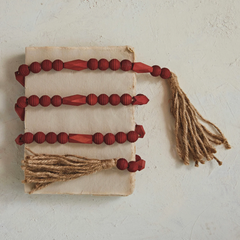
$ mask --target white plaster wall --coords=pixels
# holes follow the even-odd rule
[[[0,159],[0,239],[53,239],[127,239],[162,239],[167,240],[190,239],[194,240],[211,239],[240,239],[240,154],[239,150],[240,134],[240,28],[240,0],[170,0],[166,1],[108,0],[97,1],[29,0],[0,0]],[[216,123],[225,134],[232,146],[232,150],[225,150],[220,145],[217,155],[224,163],[220,168],[214,161],[196,168],[192,165],[186,167],[179,161],[175,152],[172,117],[169,111],[168,100],[170,96],[165,82],[147,75],[138,75],[137,91],[146,94],[150,99],[150,103],[136,111],[137,123],[143,124],[147,133],[145,138],[137,143],[137,152],[148,162],[145,171],[138,172],[135,192],[130,197],[105,197],[50,195],[25,195],[21,181],[24,175],[19,165],[23,155],[23,148],[15,144],[14,139],[23,129],[23,124],[13,110],[14,103],[24,92],[23,87],[15,81],[13,73],[24,60],[24,46],[97,46],[121,45],[130,45],[135,47],[137,60],[152,65],[156,64],[167,66],[179,76],[181,86],[199,111],[207,118]]]

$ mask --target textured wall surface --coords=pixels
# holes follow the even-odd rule
[[[240,150],[240,47],[239,43],[240,31],[240,2],[236,0],[172,0],[162,1],[126,0],[76,1],[50,0],[34,1],[0,0],[0,159],[0,239],[115,239],[162,239],[169,240],[190,239],[194,240],[211,239],[231,240],[240,239]],[[198,110],[207,118],[217,124],[227,137],[232,146],[231,150],[224,150],[222,146],[218,147],[217,157],[224,162],[220,168],[214,160],[195,169],[193,162],[190,166],[184,166],[176,156],[173,132],[174,122],[169,110],[168,100],[170,97],[167,83],[157,78],[153,78],[148,75],[138,75],[137,91],[147,95],[151,102],[135,111],[137,123],[143,124],[147,133],[145,138],[137,143],[137,152],[148,162],[145,170],[137,173],[136,189],[132,195],[127,197],[104,197],[53,195],[25,195],[21,181],[23,177],[20,161],[23,155],[23,147],[15,144],[14,139],[23,129],[23,124],[13,110],[14,103],[23,93],[23,87],[15,81],[13,73],[24,60],[24,46],[110,46],[113,45],[130,45],[135,47],[137,61],[142,61],[151,65],[157,64],[167,66],[179,76],[180,84]]]

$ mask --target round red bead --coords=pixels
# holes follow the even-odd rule
[[[126,159],[122,158],[121,158],[117,160],[117,165],[116,165],[119,170],[124,170],[128,168],[128,163]]]
[[[95,133],[93,136],[93,141],[95,144],[99,144],[103,143],[104,139],[103,134],[99,133]]]
[[[95,105],[97,103],[98,99],[98,97],[94,94],[89,94],[86,99],[86,102],[90,105]]]
[[[64,65],[62,61],[58,59],[59,60],[55,60],[52,64],[52,68],[56,71],[61,71],[62,70]]]
[[[39,101],[42,106],[45,107],[49,106],[51,103],[51,98],[49,96],[45,95],[43,95],[40,99]]]
[[[161,75],[160,73],[161,78],[166,79],[170,78],[171,77],[171,73],[169,69],[167,68],[162,68]]]
[[[155,65],[151,67],[153,68],[153,70],[150,74],[155,77],[160,76],[161,72],[161,68],[159,66]]]
[[[104,142],[108,145],[112,145],[115,141],[115,136],[111,133],[109,133],[105,135],[104,138]]]
[[[17,101],[17,103],[18,107],[23,108],[24,108],[28,105],[28,101],[26,97],[24,96],[20,97],[19,97]]]
[[[96,70],[98,67],[98,60],[94,58],[90,58],[92,59],[88,60],[87,65],[87,67],[91,70]]]
[[[128,171],[131,172],[136,172],[138,169],[138,163],[134,161],[130,161],[128,164]]]
[[[120,60],[114,59],[113,59],[109,62],[109,66],[111,70],[115,71],[119,69],[121,65],[119,61]]]
[[[53,106],[57,107],[61,105],[62,104],[62,100],[61,96],[57,95],[55,95],[51,98],[51,102]]]
[[[132,103],[132,99],[131,95],[127,94],[123,94],[121,97],[121,99],[120,99],[122,104],[125,105],[130,105]]]
[[[57,135],[53,132],[49,132],[46,136],[46,141],[51,144],[54,144],[57,140]]]
[[[38,133],[34,134],[34,141],[40,144],[44,142],[45,140],[45,134],[42,132],[36,132]]]
[[[109,97],[109,101],[111,105],[115,106],[119,104],[120,103],[120,99],[119,95],[115,94],[113,94]]]
[[[22,138],[22,141],[27,144],[29,144],[33,142],[33,134],[29,132],[28,132],[24,133],[24,134]]]
[[[41,64],[42,69],[45,71],[50,71],[52,68],[52,62],[49,60],[44,60]]]
[[[132,65],[131,61],[127,60],[122,60],[121,63],[121,69],[124,71],[128,71],[132,69]]]
[[[64,132],[62,132],[58,134],[57,137],[57,141],[62,144],[64,144],[68,142],[68,134]]]
[[[35,95],[31,95],[28,99],[28,103],[29,105],[34,107],[38,105],[39,103],[39,97]]]
[[[25,76],[29,75],[30,71],[28,65],[24,64],[20,66],[18,70],[18,72],[21,74],[19,75]]]
[[[102,94],[98,96],[98,103],[101,105],[105,105],[109,102],[109,98],[106,94]]]
[[[29,67],[31,72],[35,73],[39,73],[41,71],[41,67],[40,63],[36,62],[34,62],[29,66],[31,67]]]
[[[136,161],[142,160],[141,159],[141,157],[139,155],[135,155],[135,157]]]
[[[105,59],[100,59],[98,63],[98,67],[99,69],[105,71],[103,70],[107,70],[109,67],[109,62]]]
[[[127,138],[129,142],[133,142],[132,143],[137,141],[138,140],[138,136],[137,132],[133,131],[131,131],[127,134]]]
[[[118,143],[122,143],[126,142],[127,138],[127,135],[123,132],[119,132],[115,135],[115,139]]]

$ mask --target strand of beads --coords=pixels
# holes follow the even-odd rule
[[[128,162],[127,161],[125,158],[121,158],[117,160],[117,165],[116,165],[119,170],[123,170],[127,169],[130,172],[134,172],[143,170],[145,167],[145,160],[141,159],[142,158],[138,155],[135,155],[135,157],[136,161],[132,161]]]

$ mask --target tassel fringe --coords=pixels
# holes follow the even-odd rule
[[[213,144],[218,144],[216,145],[224,144],[226,149],[230,149],[231,147],[223,134],[218,127],[209,121],[202,117],[202,116],[192,104],[186,95],[180,87],[178,81],[177,77],[173,72],[171,76],[168,80],[171,90],[172,95],[171,102],[171,107],[170,109],[176,121],[175,124],[175,130],[176,146],[179,157],[183,160],[184,164],[189,165],[190,159],[193,159],[195,162],[195,166],[199,166],[199,162],[203,164],[205,163],[205,159],[209,161],[214,158],[220,166],[223,163],[213,155],[217,152]],[[210,132],[206,127],[201,124],[199,120],[201,120],[214,128],[217,132],[217,134]]]

